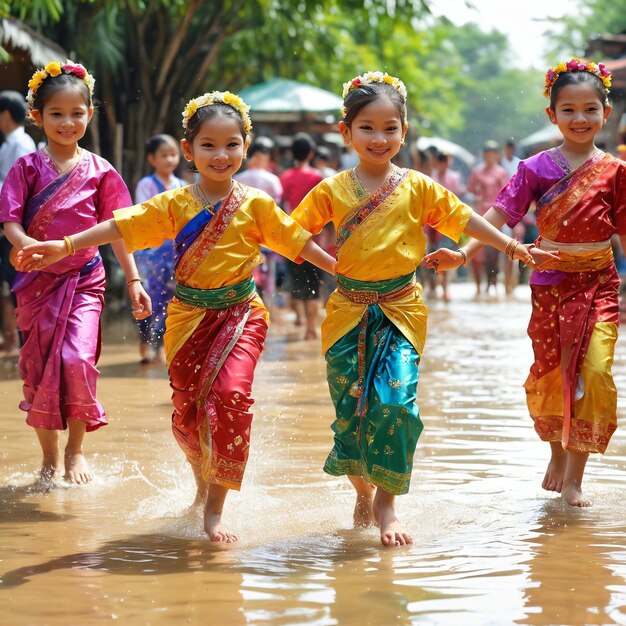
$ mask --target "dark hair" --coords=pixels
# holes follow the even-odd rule
[[[252,157],[255,153],[267,154],[271,154],[272,151],[275,145],[274,141],[268,137],[262,136],[257,136],[253,142],[248,151],[248,157]]]
[[[449,156],[447,153],[443,152],[438,152],[435,158],[437,162],[445,163],[443,162],[448,163],[449,161]]]
[[[150,137],[146,143],[146,147],[145,147],[147,155],[154,155],[162,145],[166,144],[172,147],[178,148],[178,143],[172,136],[165,134],[157,134]]]
[[[343,120],[349,128],[355,118],[364,107],[377,100],[384,97],[388,98],[396,107],[400,115],[402,125],[406,124],[407,114],[406,103],[404,98],[393,86],[386,83],[380,83],[376,82],[358,86],[349,92],[344,100],[345,115]]]
[[[297,133],[294,137],[291,148],[293,156],[295,160],[301,162],[306,160],[312,152],[316,149],[316,145],[312,137],[308,133]]]
[[[550,90],[550,107],[553,111],[555,109],[559,93],[565,86],[576,84],[588,84],[596,93],[604,108],[609,105],[608,91],[599,77],[589,72],[573,70],[561,73],[555,81]]]
[[[14,90],[4,90],[0,92],[0,112],[9,111],[11,117],[14,122],[20,125],[24,124],[28,108],[26,101],[23,95]]]
[[[79,93],[83,98],[88,106],[92,106],[92,100],[89,88],[84,80],[72,74],[61,73],[57,76],[47,76],[40,85],[33,97],[33,103],[32,108],[37,110],[42,111],[46,103],[56,92],[69,87]]]
[[[244,122],[242,117],[238,110],[231,106],[222,102],[217,102],[211,105],[200,107],[189,119],[187,123],[187,127],[184,132],[185,139],[187,139],[191,144],[199,132],[204,122],[218,115],[231,118],[237,121],[241,133],[244,140],[248,137],[244,126]]]

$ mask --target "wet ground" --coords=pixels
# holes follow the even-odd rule
[[[614,371],[620,396],[618,429],[605,456],[590,459],[584,486],[595,504],[589,509],[574,509],[540,488],[549,448],[537,440],[527,416],[522,385],[532,356],[525,330],[529,310],[527,286],[518,287],[514,299],[496,298],[475,303],[468,285],[453,285],[451,304],[432,302],[429,337],[420,372],[419,398],[425,429],[417,449],[411,493],[398,499],[398,513],[416,540],[411,548],[383,549],[374,530],[351,529],[353,497],[346,480],[327,476],[320,470],[331,443],[331,410],[318,341],[300,341],[296,332],[277,321],[260,364],[255,385],[256,406],[251,459],[243,490],[227,501],[226,519],[241,538],[239,545],[212,545],[202,533],[200,520],[186,511],[194,492],[193,481],[169,429],[170,393],[164,368],[139,366],[134,329],[123,324],[107,326],[98,395],[109,413],[110,425],[87,437],[86,452],[98,477],[88,487],[63,487],[42,495],[29,489],[39,468],[39,450],[33,434],[16,408],[22,390],[14,368],[6,363],[1,369],[2,453],[0,457],[0,624],[67,626],[113,623],[133,625],[198,624],[215,626],[264,625],[364,626],[533,624],[540,625],[626,624],[626,340],[619,338]]]

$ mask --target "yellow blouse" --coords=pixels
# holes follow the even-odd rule
[[[352,279],[363,281],[378,281],[400,277],[414,272],[424,256],[426,243],[423,227],[427,224],[457,242],[472,214],[471,208],[463,203],[451,192],[428,177],[416,171],[410,170],[397,187],[352,233],[339,250],[337,257],[337,273]],[[332,221],[338,231],[368,196],[360,184],[354,172],[349,170],[326,179],[317,185],[303,200],[291,216],[311,233],[318,234],[325,224]],[[426,336],[427,309],[421,298],[422,285],[417,285],[415,291],[399,300],[379,305],[392,322],[422,354]],[[335,291],[329,299],[322,327],[322,348],[324,352],[359,323],[366,305],[351,302]]]
[[[234,284],[249,278],[255,267],[262,262],[261,245],[293,260],[296,259],[311,235],[279,208],[271,197],[261,191],[236,183],[243,188],[245,195],[237,211],[212,250],[201,260],[196,269],[185,281],[186,286],[201,289],[212,289]],[[114,211],[115,222],[123,237],[128,252],[161,245],[165,239],[174,239],[178,232],[203,209],[191,192],[192,185],[163,192],[140,204]],[[194,331],[204,315],[205,309],[184,304],[174,298],[169,305],[166,326],[165,345],[169,363],[178,349]],[[269,315],[258,294],[250,303],[268,321]]]

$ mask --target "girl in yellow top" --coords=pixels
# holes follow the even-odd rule
[[[327,314],[322,326],[322,342],[327,364],[327,378],[337,417],[333,423],[334,445],[323,470],[333,475],[347,475],[356,491],[355,525],[379,524],[383,546],[411,544],[413,539],[402,528],[394,512],[394,495],[408,493],[415,445],[423,427],[416,402],[418,367],[425,341],[427,310],[421,298],[422,287],[415,282],[415,271],[425,253],[424,225],[429,225],[457,242],[463,231],[526,262],[532,260],[527,250],[492,227],[448,190],[421,173],[396,167],[391,161],[399,151],[407,129],[405,85],[399,79],[380,72],[369,72],[344,84],[344,117],[338,126],[346,144],[352,144],[360,163],[352,170],[342,172],[317,184],[291,216],[315,235],[331,220],[337,230],[337,257],[338,287],[327,302]]]
[[[262,260],[260,245],[293,259],[303,258],[334,274],[334,260],[310,239],[311,235],[284,213],[267,194],[232,180],[248,148],[251,125],[246,104],[237,96],[228,92],[212,92],[191,100],[183,113],[184,138],[181,143],[185,158],[197,167],[199,183],[166,191],[141,204],[114,212],[114,218],[63,240],[34,244],[23,249],[19,261],[22,271],[43,267],[78,250],[123,238],[128,251],[160,246],[166,239],[174,239],[176,293],[170,303],[164,340],[174,406],[172,430],[193,469],[198,489],[194,505],[204,505],[204,527],[212,541],[233,542],[238,538],[221,523],[222,510],[229,488],[239,490],[247,460],[250,440],[253,373],[267,333],[268,312],[255,290],[252,272]]]

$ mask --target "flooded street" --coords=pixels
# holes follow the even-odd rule
[[[216,545],[206,540],[200,519],[186,511],[194,496],[193,478],[170,431],[170,392],[165,368],[139,366],[134,328],[129,325],[106,328],[98,396],[108,412],[110,425],[86,437],[86,451],[97,479],[87,487],[62,487],[44,495],[30,491],[41,457],[34,433],[17,408],[22,390],[14,366],[1,367],[0,400],[2,406],[0,612],[1,625],[66,626],[116,623],[128,625],[281,626],[508,625],[626,624],[626,335],[618,340],[614,371],[619,394],[619,427],[604,457],[590,457],[584,488],[593,501],[591,509],[575,509],[540,488],[550,448],[536,438],[527,413],[522,385],[532,358],[526,326],[530,310],[528,288],[520,285],[513,300],[472,301],[472,286],[454,283],[450,305],[431,301],[428,342],[420,370],[419,397],[424,429],[416,454],[410,494],[398,498],[397,512],[415,539],[414,546],[384,550],[375,531],[351,529],[353,495],[346,479],[328,476],[320,470],[332,443],[332,413],[319,341],[300,341],[276,322],[257,370],[251,458],[242,491],[228,496],[224,520],[241,537],[238,545]]]

